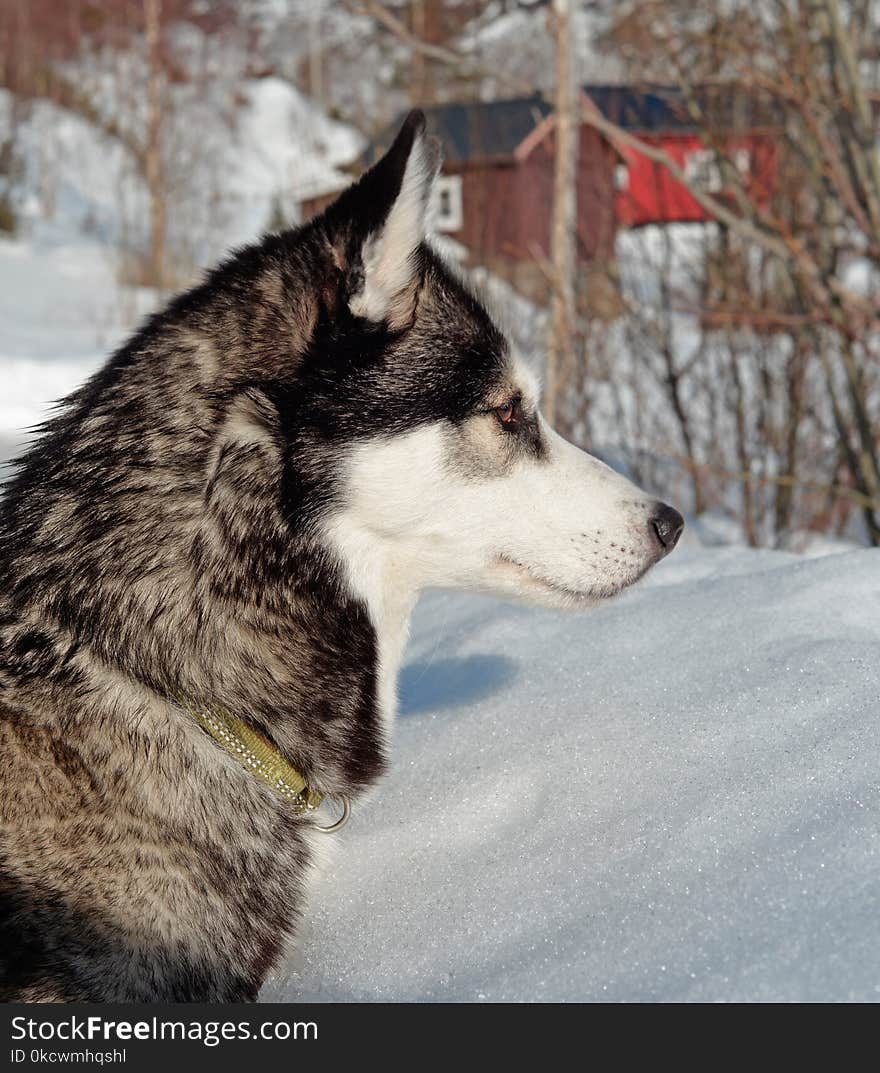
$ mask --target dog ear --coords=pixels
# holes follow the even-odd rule
[[[388,152],[328,209],[324,218],[335,264],[347,280],[345,294],[351,313],[375,322],[385,321],[393,328],[402,327],[413,315],[418,279],[418,250],[426,235],[426,220],[431,189],[438,165],[436,152],[425,137],[425,115],[420,111],[411,111]]]

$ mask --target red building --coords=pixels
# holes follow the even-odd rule
[[[539,97],[498,101],[438,105],[425,109],[430,133],[441,141],[444,166],[436,187],[434,227],[461,245],[466,263],[482,265],[506,279],[530,298],[546,297],[552,211],[555,122],[551,107]],[[706,221],[707,213],[687,189],[660,164],[624,145],[616,147],[586,122],[580,129],[578,180],[578,256],[588,289],[595,291],[595,280],[614,257],[614,239],[619,227]],[[714,150],[706,146],[678,91],[670,89],[637,90],[626,86],[584,86],[584,98],[606,118],[648,144],[663,149],[687,175],[716,196],[726,197]],[[743,174],[750,191],[766,198],[772,189],[776,166],[772,124],[758,125],[732,92],[724,98],[703,100],[712,130],[723,138],[725,150]],[[359,163],[367,167],[388,148],[400,124],[396,120],[369,147]]]
[[[601,115],[645,143],[664,152],[684,172],[686,179],[714,196],[725,197],[724,184],[714,148],[707,146],[679,91],[668,88],[637,90],[621,86],[584,86],[583,93]],[[776,119],[765,105],[727,88],[722,92],[698,94],[698,105],[708,127],[723,141],[723,150],[742,176],[749,195],[761,203],[767,201],[774,187],[777,168]],[[618,146],[622,159],[616,170],[615,216],[619,226],[631,228],[652,224],[704,222],[710,217],[684,183],[677,181],[666,167],[633,148],[623,145]]]
[[[546,264],[550,256],[550,231],[553,197],[553,160],[555,149],[555,122],[550,106],[539,97],[443,105],[425,108],[429,133],[441,141],[443,161],[442,172],[435,186],[434,228],[462,246],[466,263],[484,266],[513,284],[525,295],[541,300],[548,294]],[[607,261],[613,254],[616,225],[614,210],[614,173],[618,155],[601,135],[584,124],[580,132],[578,183],[578,258],[584,266]],[[400,124],[396,121],[375,139],[361,160],[366,167],[386,151]]]

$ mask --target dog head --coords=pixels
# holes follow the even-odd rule
[[[425,242],[428,205],[435,170],[420,113],[411,114],[388,153],[316,222],[336,272],[326,290],[329,299],[303,368],[310,408],[297,416],[298,435],[339,446],[334,492],[324,519],[324,531],[349,568],[364,579],[385,568],[418,588],[433,586],[467,587],[562,607],[585,606],[623,590],[674,548],[684,525],[679,514],[557,435],[540,415],[536,380],[474,295]]]
[[[16,674],[40,682],[62,674],[77,649],[137,681],[248,713],[298,758],[302,742],[329,742],[318,763],[323,787],[361,783],[377,771],[375,740],[371,736],[372,668],[378,656],[384,712],[393,710],[390,673],[416,592],[431,585],[472,588],[560,607],[584,607],[625,589],[675,546],[683,524],[679,515],[557,435],[540,416],[535,380],[473,293],[425,242],[426,216],[435,167],[417,113],[407,121],[388,154],[319,218],[241,251],[147,322],[65,405],[28,452],[7,487],[0,512],[0,600],[27,611],[20,641],[0,636],[19,662]],[[33,641],[32,619],[54,624],[58,645]],[[74,673],[93,673],[82,656]]]

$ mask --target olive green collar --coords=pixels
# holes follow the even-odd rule
[[[296,813],[302,815],[316,811],[325,798],[324,794],[308,786],[306,778],[292,766],[269,739],[239,718],[216,706],[199,707],[184,700],[183,705],[201,727],[221,748],[241,762],[245,768],[291,805]],[[343,815],[338,821],[326,827],[316,826],[316,830],[327,831],[337,830],[346,823],[349,815],[349,803],[343,798]]]

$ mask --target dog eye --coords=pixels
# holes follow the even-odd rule
[[[493,409],[494,413],[502,425],[509,426],[515,422],[518,415],[517,410],[517,400],[511,400]]]

